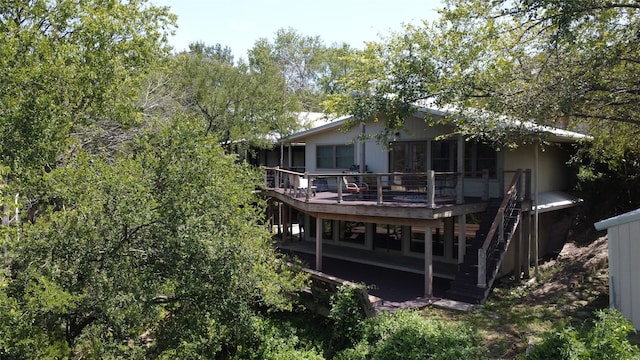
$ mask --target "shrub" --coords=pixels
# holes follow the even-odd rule
[[[484,357],[479,337],[474,330],[424,318],[416,311],[399,311],[393,314],[389,313],[382,313],[379,317],[367,320],[364,325],[362,340],[354,348],[348,349],[337,354],[336,359],[426,359],[479,359]]]
[[[363,322],[366,318],[365,312],[359,299],[359,294],[362,285],[353,286],[345,285],[339,287],[337,292],[331,297],[330,302],[331,308],[329,314],[329,318],[332,322],[331,326],[332,328],[331,350],[336,351],[352,346],[361,338]]]
[[[629,343],[627,335],[634,330],[630,323],[615,308],[596,311],[596,317],[591,328],[579,331],[570,327],[564,328],[545,334],[541,343],[533,348],[526,358],[530,360],[555,359],[577,360],[582,359],[620,359],[640,359],[640,348]]]

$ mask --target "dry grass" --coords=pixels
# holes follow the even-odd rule
[[[543,333],[551,330],[556,326],[568,325],[579,326],[593,317],[593,311],[608,307],[607,238],[600,238],[587,245],[582,246],[575,243],[567,243],[557,259],[548,261],[539,267],[539,277],[537,282],[519,282],[503,280],[498,283],[484,306],[480,306],[470,313],[463,313],[429,307],[422,310],[425,316],[469,325],[478,329],[484,339],[491,358],[496,359],[511,359],[523,357],[528,346],[539,341]]]

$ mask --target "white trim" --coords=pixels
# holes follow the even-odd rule
[[[640,208],[614,217],[613,217],[600,221],[594,224],[595,228],[598,230],[602,230],[614,227],[620,225],[640,220]]]

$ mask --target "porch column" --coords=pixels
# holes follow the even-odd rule
[[[535,142],[535,152],[534,173],[533,175],[534,179],[533,183],[534,193],[534,202],[535,206],[533,232],[534,230],[534,271],[536,279],[539,279],[538,264],[539,258],[538,254],[539,238],[539,197],[538,199],[539,191],[539,142]]]
[[[432,242],[432,233],[431,222],[425,222],[425,233],[424,252],[425,256],[424,261],[424,298],[433,298],[433,265]]]
[[[426,171],[433,170],[432,153],[432,140],[430,139],[427,140],[426,159],[427,163],[426,164]]]
[[[360,165],[360,173],[365,173],[366,171],[366,156],[365,149],[366,131],[366,127],[365,122],[361,123],[361,130],[360,151]],[[358,180],[363,183],[363,181],[362,177]]]
[[[525,266],[524,267],[524,277],[529,280],[530,276],[531,256],[531,184],[531,170],[529,169],[525,171],[525,194],[524,199],[522,204],[523,212],[522,221],[523,231],[524,237],[523,244],[525,252],[524,257]]]
[[[374,250],[374,238],[376,229],[375,228],[375,224],[371,223],[365,223],[365,248],[369,250]]]
[[[464,181],[465,163],[464,159],[465,153],[465,144],[464,137],[459,134],[457,144],[457,170],[458,176],[456,177],[457,181],[456,186],[456,204],[464,204]]]
[[[290,142],[288,145],[288,165],[287,169],[291,170],[292,168],[292,162],[293,164],[292,157],[293,159],[292,152],[292,146]]]
[[[466,251],[466,215],[463,214],[458,217],[458,225],[459,230],[458,237],[458,264],[463,264]]]
[[[401,230],[401,241],[402,241],[401,245],[402,253],[404,256],[408,256],[410,254],[411,230],[410,226],[402,225]]]
[[[289,230],[288,221],[289,221],[288,216],[289,206],[283,203],[282,206],[282,235],[281,239],[283,244],[287,242],[288,238],[288,228]]]
[[[453,254],[454,237],[455,225],[453,217],[448,217],[444,219],[444,256],[448,259],[452,259],[454,255]]]
[[[316,256],[315,265],[315,270],[320,271],[322,271],[322,220],[320,216],[316,216],[316,240],[315,238],[316,244],[316,250],[315,248]]]

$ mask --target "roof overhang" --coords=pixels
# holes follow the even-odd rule
[[[504,116],[500,116],[506,125],[516,127],[522,126],[533,133],[543,133],[548,135],[548,141],[556,143],[574,143],[579,141],[592,139],[587,135],[563,129],[546,126],[538,125],[532,122],[522,122],[518,120],[508,119]],[[314,120],[309,123],[313,125],[308,130],[304,130],[290,135],[282,140],[284,143],[303,142],[308,137],[322,133],[336,130],[343,126],[345,122],[352,118],[352,115],[347,115],[333,119],[328,116],[321,117],[317,113],[313,113]],[[441,116],[452,115],[456,112],[454,108],[440,108],[426,107],[420,106],[417,110],[414,115],[418,117],[424,117],[428,114],[435,116]],[[477,113],[487,117],[487,111]]]
[[[603,230],[620,225],[640,220],[640,209],[636,209],[636,210],[629,212],[613,217],[600,221],[594,224],[595,228],[598,230]]]
[[[543,192],[538,194],[538,203],[533,205],[532,209],[533,211],[538,210],[538,213],[542,213],[564,209],[576,206],[583,202],[583,199],[577,197],[567,193],[560,191],[551,191],[549,192]]]

